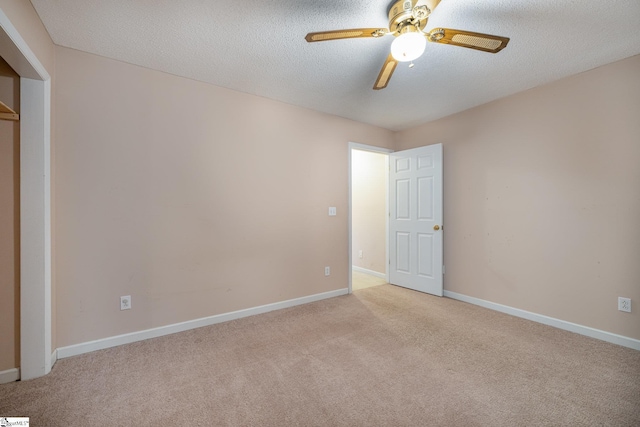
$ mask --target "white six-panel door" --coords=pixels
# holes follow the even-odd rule
[[[389,227],[389,246],[390,262],[389,277],[390,283],[439,296],[443,296],[443,233],[442,228],[443,210],[442,143],[408,150],[391,153],[390,158],[389,206],[390,210]]]

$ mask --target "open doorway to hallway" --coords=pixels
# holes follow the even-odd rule
[[[366,147],[351,148],[351,257],[351,279],[352,291],[388,283],[388,244],[387,240],[388,222],[388,152],[384,151],[370,151]]]

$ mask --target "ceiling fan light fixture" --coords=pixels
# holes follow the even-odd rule
[[[400,62],[407,62],[415,60],[423,54],[426,46],[427,41],[422,32],[410,31],[412,32],[406,32],[397,37],[391,44],[391,53],[394,59]]]
[[[389,24],[388,28],[360,28],[307,33],[305,41],[312,42],[344,39],[365,38],[380,38],[386,35],[391,35],[395,36],[389,53],[372,88],[378,90],[386,88],[393,73],[399,62],[409,62],[409,68],[413,67],[413,62],[424,53],[427,42],[451,45],[492,53],[496,53],[505,48],[510,38],[500,36],[448,28],[437,28],[425,33],[427,22],[434,8],[439,4],[442,0],[394,0],[388,11]]]

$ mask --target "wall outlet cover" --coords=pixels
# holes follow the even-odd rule
[[[631,299],[629,298],[622,297],[618,297],[618,310],[620,311],[627,312],[631,312]]]

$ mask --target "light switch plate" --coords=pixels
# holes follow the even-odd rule
[[[337,215],[337,211],[336,207],[329,207],[329,216],[335,216]]]
[[[120,310],[127,310],[131,309],[131,297],[130,295],[128,296],[121,296],[120,299]]]

